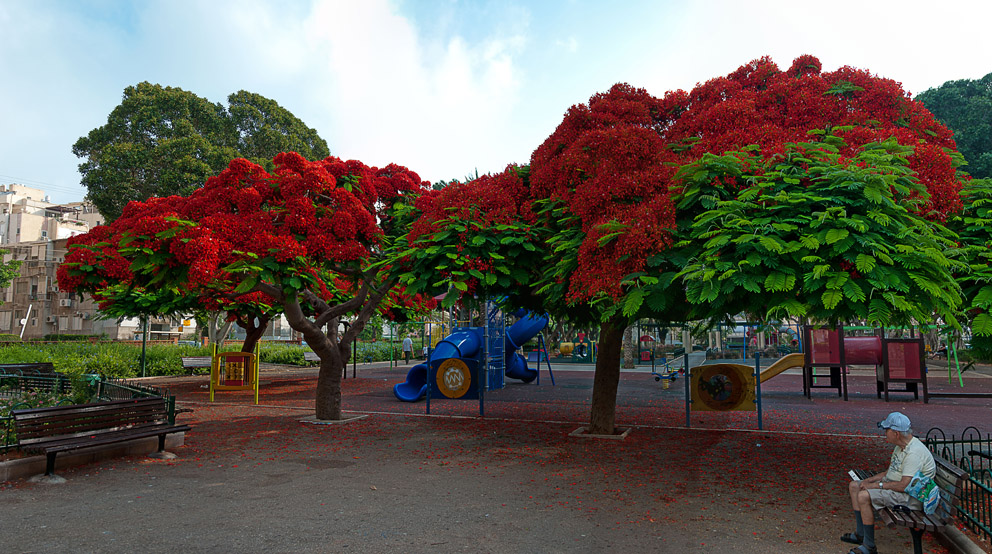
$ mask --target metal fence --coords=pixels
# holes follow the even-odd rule
[[[974,532],[981,535],[987,540],[992,540],[992,434],[983,434],[975,427],[966,427],[960,436],[951,435],[948,437],[942,429],[934,428],[927,432],[925,443],[931,451],[956,465],[970,474],[970,480],[962,494],[961,502],[958,508],[958,516],[960,521]]]

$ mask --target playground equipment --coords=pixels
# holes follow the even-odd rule
[[[583,337],[574,343],[571,353],[571,361],[574,363],[595,363],[596,359],[597,344],[589,339]]]
[[[663,388],[668,388],[670,382],[675,380],[679,374],[685,374],[686,369],[692,369],[705,363],[706,357],[705,352],[692,352],[688,356],[684,356],[684,351],[676,352],[671,362],[666,358],[661,358],[660,363],[660,367],[656,368],[652,359],[652,374],[657,382],[663,380]],[[686,357],[688,360],[688,366],[686,366]]]
[[[763,369],[760,374],[760,380],[762,383],[773,377],[778,375],[789,369],[797,368],[801,370],[804,366],[804,354],[800,353],[794,353],[782,357],[767,368]]]
[[[834,329],[804,326],[803,331],[804,342],[807,346],[804,353],[803,392],[810,399],[813,388],[836,388],[839,395],[848,401],[847,386],[847,375],[849,367],[855,365],[875,365],[877,398],[883,395],[887,403],[890,392],[912,392],[915,398],[919,398],[919,386],[922,385],[924,403],[928,403],[929,397],[926,380],[925,349],[922,337],[906,338],[885,338],[882,330],[876,330],[875,336],[845,336],[845,328],[841,325]],[[891,389],[890,384],[903,383],[904,389]],[[817,378],[828,378],[827,384],[816,383]],[[817,373],[825,368],[828,373]]]
[[[479,398],[483,382],[479,369],[483,364],[485,329],[481,327],[455,328],[453,333],[438,342],[427,363],[416,365],[409,370],[405,382],[394,385],[393,392],[398,400],[412,402],[425,398],[429,392],[432,398]],[[548,323],[547,315],[527,315],[517,312],[518,321],[505,330],[501,346],[503,375],[529,383],[538,377],[538,370],[528,367],[526,358],[516,352],[528,341],[538,335]],[[497,349],[490,347],[490,355],[498,354]]]
[[[209,393],[209,400],[213,402],[215,391],[253,390],[254,394],[254,402],[258,405],[259,387],[259,345],[256,344],[255,353],[245,352],[219,352],[215,343],[212,357]]]
[[[768,380],[790,369],[803,369],[804,365],[804,354],[800,353],[795,353],[784,356],[773,363],[768,367],[761,370],[760,375],[760,382],[764,383]],[[753,367],[748,365],[729,363],[722,363],[720,364],[713,364],[727,367],[742,374],[749,371],[753,372]],[[697,366],[691,363],[690,357],[690,369]]]

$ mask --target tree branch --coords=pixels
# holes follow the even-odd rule
[[[376,287],[367,301],[349,327],[341,337],[341,342],[347,344],[355,340],[373,314],[378,309],[382,299],[395,284],[397,280],[396,278],[386,279],[377,289]]]

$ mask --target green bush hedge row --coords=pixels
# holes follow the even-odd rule
[[[18,363],[51,362],[59,372],[74,375],[89,373],[112,377],[124,378],[140,376],[141,345],[107,342],[96,343],[80,342],[67,343],[9,344],[0,347],[0,363]],[[182,367],[181,358],[191,356],[210,356],[212,348],[200,346],[151,344],[146,347],[146,376],[181,375],[189,372]],[[304,362],[304,353],[308,348],[290,344],[263,343],[261,349],[261,362],[266,363],[300,365],[318,365],[314,362]],[[357,360],[360,363],[390,360],[390,343],[385,342],[357,344]],[[393,359],[399,359],[402,355],[399,343],[393,343]],[[234,344],[221,349],[227,351],[240,349],[240,344]],[[206,373],[207,369],[198,369],[199,373]]]

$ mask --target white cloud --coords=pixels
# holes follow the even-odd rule
[[[386,1],[357,2],[320,2],[306,23],[309,47],[317,63],[323,109],[329,114],[330,123],[323,131],[335,155],[357,158],[374,165],[396,162],[407,166],[432,180],[459,176],[476,166],[483,171],[498,170],[512,159],[506,157],[507,143],[513,141],[510,120],[519,96],[520,85],[515,58],[524,42],[521,36],[494,37],[472,45],[459,35],[449,37],[441,50],[422,43],[411,21],[393,12]]]
[[[637,1],[609,4],[563,0],[520,5],[502,1],[401,3],[385,0],[167,0],[123,1],[40,0],[29,2],[0,2],[0,73],[6,80],[0,91],[0,182],[50,185],[56,201],[76,200],[83,195],[70,145],[106,120],[125,87],[144,81],[180,87],[218,103],[242,88],[272,98],[322,134],[334,154],[372,164],[402,163],[431,180],[455,178],[474,170],[499,172],[508,162],[524,162],[555,127],[568,107],[623,80],[658,95],[728,73],[750,60],[768,54],[784,69],[801,53],[819,57],[828,71],[849,64],[897,80],[915,94],[950,79],[979,78],[992,70],[992,50],[985,45],[985,23],[992,19],[992,3],[946,0],[938,6],[921,0],[889,1],[838,0],[829,4],[777,0],[682,2]]]

